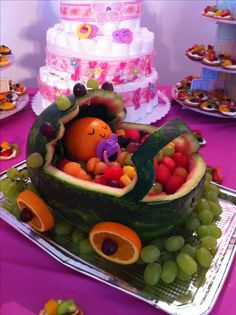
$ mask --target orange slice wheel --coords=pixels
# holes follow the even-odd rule
[[[21,212],[23,209],[27,209],[31,210],[34,215],[33,219],[29,222],[32,226],[32,227],[41,232],[47,231],[48,230],[54,226],[54,219],[49,208],[45,202],[36,194],[33,191],[29,190],[24,190],[24,191],[20,193],[17,197],[17,203]]]
[[[126,265],[131,264],[137,261],[139,257],[142,245],[139,236],[130,228],[122,224],[114,222],[102,222],[95,225],[92,229],[89,234],[89,239],[92,246],[97,253],[104,258],[111,261],[115,263]]]

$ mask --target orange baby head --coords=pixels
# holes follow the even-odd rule
[[[82,160],[86,161],[92,157],[96,157],[96,148],[98,144],[101,140],[105,140],[109,138],[112,133],[112,131],[107,123],[106,123],[100,119],[92,117],[85,117],[77,120],[72,123],[67,129],[64,136],[64,143],[67,154],[73,159],[78,160]]]

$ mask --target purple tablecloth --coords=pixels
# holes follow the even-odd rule
[[[141,315],[145,314],[152,315],[163,315],[164,313],[124,293],[67,268],[52,258],[1,220],[0,240],[1,266],[1,287],[0,296],[1,302],[0,315],[30,315],[37,314],[47,300],[51,298],[74,298],[84,310],[86,315]],[[178,104],[173,104],[169,114],[156,124],[161,125],[174,118],[183,119],[191,128],[200,130],[207,141],[207,145],[200,151],[208,164],[214,166],[221,166],[224,177],[223,185],[236,189],[236,121],[232,119],[215,118],[193,112],[189,110],[182,110]],[[16,159],[6,162],[1,162],[1,172],[25,159],[26,136],[32,124],[36,117],[29,104],[20,112],[1,121],[0,132],[0,141],[5,140],[11,142],[16,142],[20,145],[21,153]],[[220,295],[211,313],[213,315],[231,315],[236,314],[235,294],[236,290],[236,269],[235,259]],[[170,87],[164,87],[161,89],[170,94]],[[30,96],[34,94],[36,90],[31,89]]]

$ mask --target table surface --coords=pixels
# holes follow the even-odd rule
[[[60,298],[64,299],[73,298],[79,303],[84,310],[86,315],[121,315],[141,315],[145,314],[152,315],[164,315],[164,311],[158,310],[135,298],[72,270],[62,265],[1,220],[0,225],[0,253],[1,263],[0,274],[1,278],[0,291],[0,315],[30,315],[37,314],[47,300],[51,298]],[[224,178],[223,185],[236,190],[236,120],[212,117],[189,110],[184,110],[177,103],[173,102],[171,109],[167,115],[155,124],[159,126],[174,118],[179,118],[185,121],[191,128],[200,130],[208,143],[200,150],[208,165],[221,167]],[[24,160],[25,154],[26,138],[32,124],[36,117],[29,103],[22,111],[0,121],[0,141],[16,142],[20,145],[21,151],[18,157],[9,161],[2,161],[0,167],[2,171]],[[235,294],[236,290],[236,267],[235,258],[218,300],[211,312],[212,315],[231,315],[236,314]],[[170,97],[171,87],[161,87],[160,90],[164,91]],[[35,94],[36,89],[29,90],[30,98]]]

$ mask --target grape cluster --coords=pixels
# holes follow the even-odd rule
[[[33,183],[29,182],[29,177],[27,169],[19,170],[13,167],[7,170],[7,177],[2,180],[1,181],[1,191],[5,196],[7,198],[3,203],[3,207],[11,213],[18,218],[19,218],[20,212],[16,200],[17,195],[21,192],[27,188],[32,190],[35,191],[35,189],[32,184]]]
[[[146,284],[152,286],[156,285],[160,280],[168,284],[172,283],[177,279],[184,281],[188,280],[197,272],[198,268],[210,268],[217,246],[217,241],[222,235],[221,229],[216,225],[216,221],[218,220],[222,210],[218,200],[219,188],[210,183],[211,177],[208,173],[207,175],[202,195],[193,213],[189,215],[181,229],[179,234],[173,235],[166,238],[159,238],[154,240],[148,245],[144,247],[141,252],[141,260],[142,264],[146,264],[144,268],[143,278]]]
[[[89,254],[94,251],[93,250],[92,246],[90,244],[89,240],[87,236],[84,232],[77,228],[73,226],[69,223],[65,221],[60,221],[55,224],[53,232],[54,232],[54,241],[74,252],[79,252],[77,253],[83,256],[84,255]]]

